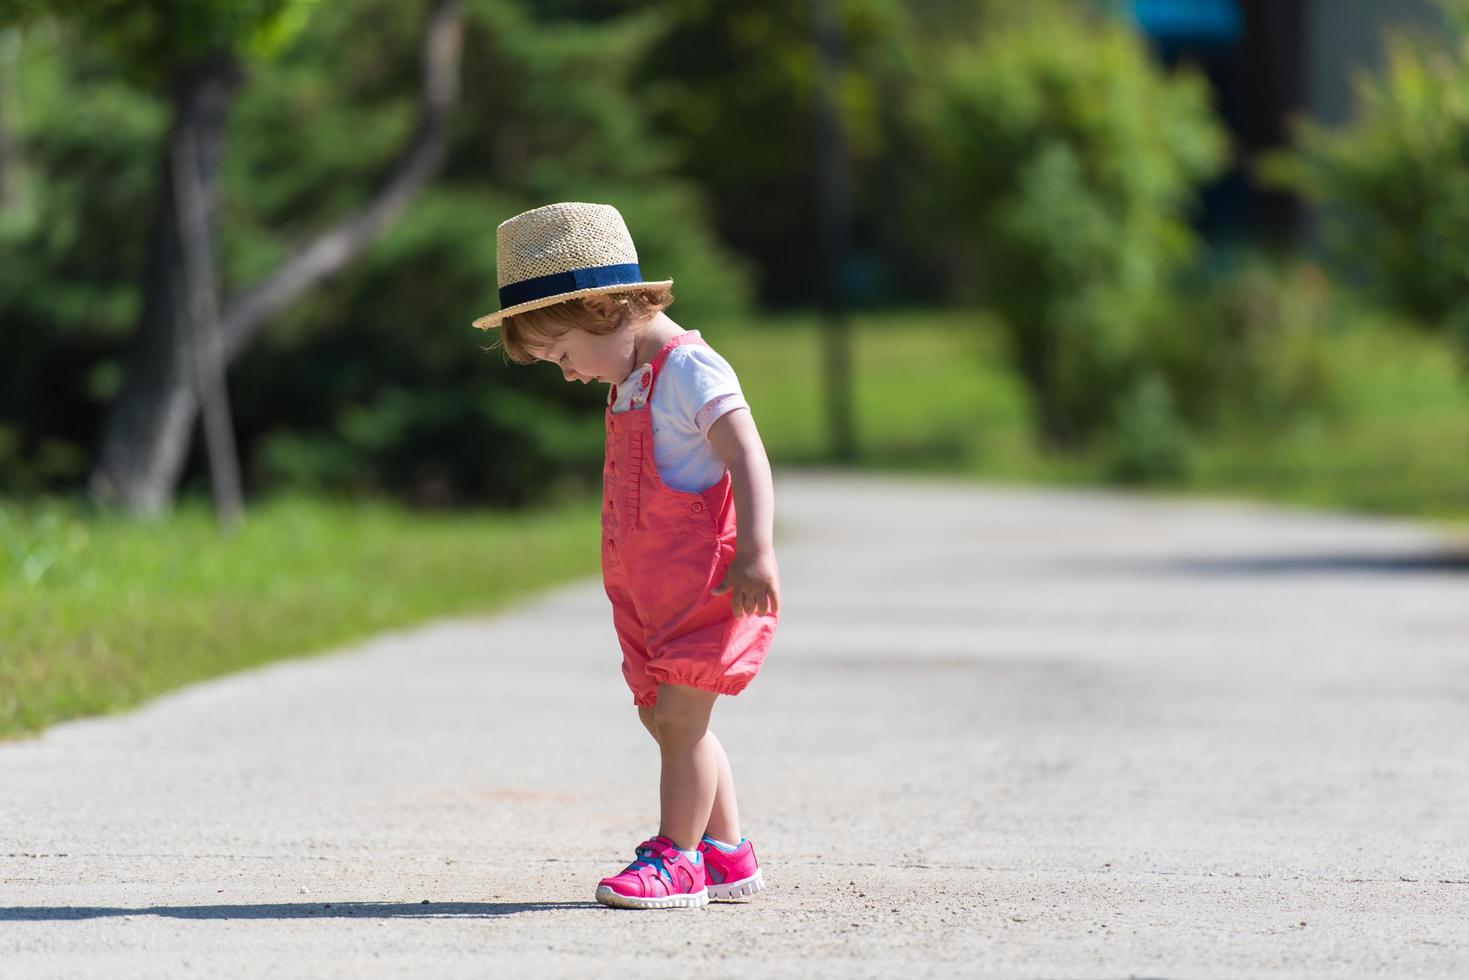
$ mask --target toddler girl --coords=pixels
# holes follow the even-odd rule
[[[517,363],[556,363],[567,381],[609,383],[601,545],[604,583],[623,656],[622,669],[641,721],[658,743],[662,759],[659,832],[636,848],[636,859],[620,873],[600,881],[594,897],[603,904],[625,908],[700,907],[714,899],[750,895],[765,887],[751,843],[741,836],[732,775],[724,749],[708,727],[716,696],[738,694],[753,679],[768,652],[777,620],[779,580],[772,542],[773,491],[768,460],[733,370],[695,331],[686,331],[662,312],[673,300],[670,281],[643,282],[631,236],[615,207],[561,202],[525,212],[501,224],[496,237],[500,311],[474,321],[481,329],[500,328],[499,345]]]

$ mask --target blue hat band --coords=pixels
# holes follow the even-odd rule
[[[595,287],[638,284],[644,281],[638,263],[624,263],[579,269],[537,277],[506,285],[498,289],[501,309],[569,292]]]

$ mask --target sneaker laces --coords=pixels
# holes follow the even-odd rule
[[[653,868],[659,875],[671,884],[673,879],[662,859],[655,854],[651,849],[643,848],[637,848],[635,860],[625,868],[623,872],[634,871],[644,866]]]

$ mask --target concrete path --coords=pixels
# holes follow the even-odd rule
[[[1159,502],[1105,495],[786,474],[779,482],[784,617],[779,644],[756,684],[715,711],[771,888],[755,900],[675,913],[615,913],[589,901],[597,878],[621,867],[656,823],[657,756],[623,689],[604,596],[595,582],[561,590],[503,616],[433,625],[345,651],[197,686],[125,716],[66,724],[33,741],[0,745],[0,977],[749,977],[1206,977],[1465,977],[1469,960],[1469,549],[1416,526],[1233,504]]]

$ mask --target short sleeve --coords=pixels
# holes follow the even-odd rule
[[[701,344],[684,344],[672,351],[660,372],[657,385],[669,395],[670,406],[680,418],[687,420],[689,426],[707,439],[709,428],[721,417],[731,411],[749,407],[744,397],[734,370],[724,358],[712,349]]]

